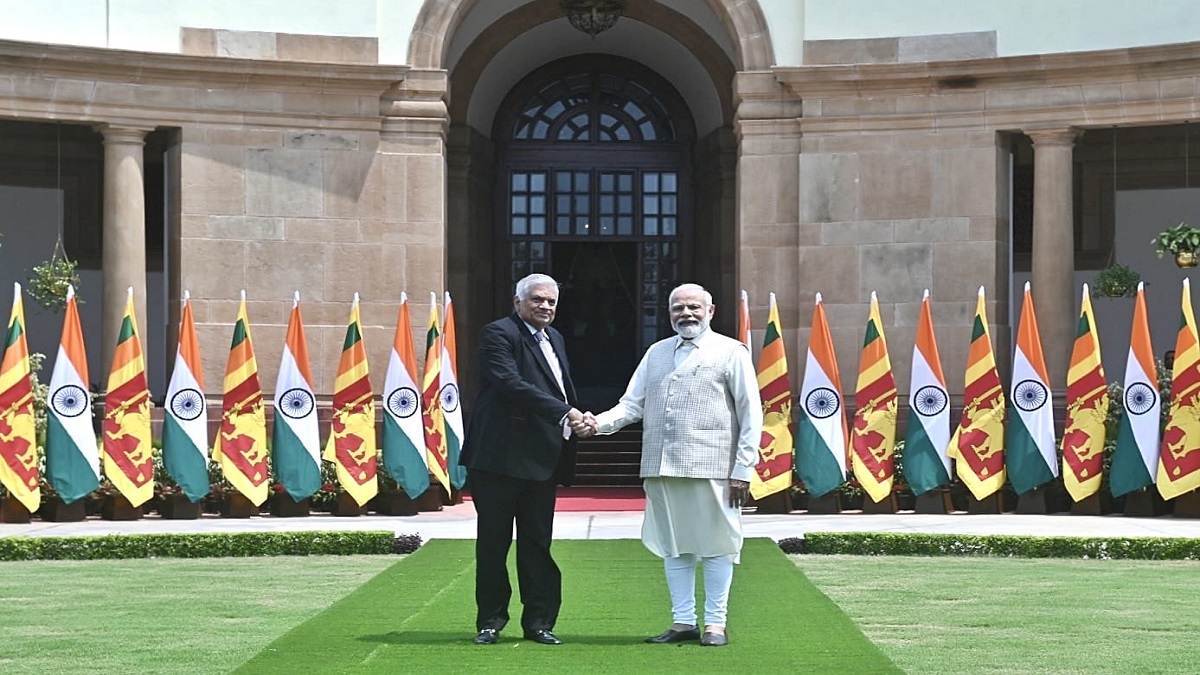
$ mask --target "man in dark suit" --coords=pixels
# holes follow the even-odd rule
[[[469,469],[468,485],[477,513],[476,572],[476,644],[495,644],[509,619],[508,606],[512,593],[506,563],[516,522],[517,576],[523,608],[521,622],[525,638],[543,644],[562,644],[553,631],[561,603],[561,573],[550,552],[557,483],[570,485],[575,471],[575,439],[594,433],[583,421],[583,413],[574,407],[576,396],[569,372],[564,339],[550,324],[555,316],[559,292],[554,278],[536,273],[517,282],[513,314],[485,325],[480,339],[481,387],[473,409],[460,462]]]

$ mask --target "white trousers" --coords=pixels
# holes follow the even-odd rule
[[[683,554],[678,556],[664,558],[665,573],[672,604],[673,622],[685,625],[697,625],[695,586],[697,562],[702,563],[704,579],[705,603],[705,626],[725,626],[727,621],[728,598],[732,580],[736,553],[710,557],[700,557],[693,554]]]

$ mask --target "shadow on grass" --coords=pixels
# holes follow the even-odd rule
[[[418,631],[394,631],[382,634],[365,635],[355,638],[361,642],[394,645],[468,645],[475,647],[471,642],[475,634],[456,631]],[[574,636],[559,634],[566,644],[609,646],[633,645],[662,648],[658,645],[646,645],[642,637],[626,635],[598,635]],[[553,646],[536,645],[531,641],[524,640],[518,631],[510,637],[501,633],[499,645],[512,645],[518,643],[526,643],[532,646],[549,649]]]

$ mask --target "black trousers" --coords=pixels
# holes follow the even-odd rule
[[[524,480],[472,469],[469,478],[472,498],[477,514],[476,569],[476,629],[503,629],[509,619],[508,607],[512,592],[506,563],[516,524],[516,554],[518,586],[522,605],[521,625],[525,632],[554,628],[561,603],[561,573],[550,552],[556,491],[554,478],[547,481]]]

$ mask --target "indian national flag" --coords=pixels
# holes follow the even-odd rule
[[[741,289],[738,310],[738,319],[736,336],[735,337],[749,348],[751,348],[751,332],[749,312],[749,304],[747,291]]]
[[[984,287],[980,286],[966,368],[962,416],[949,445],[949,454],[954,460],[957,474],[978,501],[1000,490],[1005,481],[1004,416],[1005,399],[994,356],[986,314]]]
[[[113,357],[105,400],[105,413],[102,428],[102,451],[104,474],[133,507],[137,507],[152,498],[154,487],[154,466],[151,440],[150,401],[143,352],[137,332],[133,301],[133,287],[127,291],[127,304]]]
[[[1061,444],[1064,485],[1075,501],[1080,501],[1098,491],[1101,485],[1106,428],[1105,423],[1109,408],[1108,388],[1101,360],[1100,348],[1088,285],[1084,283],[1082,293],[1081,312],[1067,376],[1067,415]]]
[[[247,314],[245,291],[242,291],[238,315],[233,332],[223,385],[222,419],[213,451],[213,459],[221,465],[224,476],[234,488],[256,505],[261,505],[268,497],[268,455],[263,397]]]
[[[184,292],[176,360],[166,396],[166,409],[163,422],[163,461],[166,470],[191,502],[198,502],[206,496],[210,490],[208,467],[208,417],[204,392],[202,364],[189,293]]]
[[[836,358],[821,295],[817,293],[806,363],[800,398],[802,406],[795,442],[796,470],[805,487],[812,496],[820,497],[839,487],[846,479],[847,429]]]
[[[385,380],[384,417],[382,451],[384,467],[410,498],[415,499],[424,493],[430,485],[421,412],[421,400],[417,383],[417,365],[407,295],[402,292],[396,330]]]
[[[1150,335],[1143,283],[1139,282],[1135,303],[1128,354],[1123,385],[1123,410],[1110,467],[1110,488],[1114,498],[1154,484],[1159,461],[1161,404],[1158,386],[1158,375]]]
[[[25,323],[20,284],[14,284],[14,296],[11,315],[7,331],[3,358],[0,362],[0,439],[0,480],[10,497],[16,498],[30,512],[37,510],[41,502],[39,464],[37,448],[35,415],[33,407],[32,379],[25,329]]]
[[[894,481],[894,455],[898,408],[897,393],[876,293],[872,290],[870,312],[861,353],[855,398],[856,409],[851,429],[852,470],[864,490],[874,502],[879,503],[891,493]]]
[[[426,344],[426,354],[422,385],[422,416],[424,429],[427,464],[433,476],[445,490],[448,496],[451,492],[451,486],[448,470],[448,450],[445,435],[445,427],[440,398],[440,356],[441,350],[436,295],[430,292],[430,316]]]
[[[947,484],[950,478],[951,465],[947,452],[950,436],[950,420],[948,391],[941,365],[932,318],[930,296],[927,288],[923,297],[911,367],[909,406],[910,410],[903,455],[903,465],[905,477],[914,493],[918,495]]]
[[[1168,420],[1163,433],[1156,483],[1163,498],[1170,499],[1200,487],[1200,399],[1200,349],[1197,338],[1197,330],[1190,297],[1190,282],[1186,277],[1183,282],[1181,322],[1176,341]]]
[[[751,477],[750,491],[753,498],[759,499],[791,487],[793,483],[794,455],[793,427],[791,414],[792,398],[785,350],[775,293],[769,293],[769,315],[757,369],[757,378],[763,409],[763,422],[756,473]],[[748,326],[745,334],[748,340]]]
[[[275,416],[272,435],[272,453],[276,477],[293,500],[298,501],[308,498],[321,487],[320,446],[317,415],[309,358],[303,324],[299,293],[295,292],[274,394]]]
[[[47,479],[64,503],[70,504],[89,494],[99,486],[100,462],[93,423],[94,416],[87,384],[89,380],[86,354],[74,288],[68,285],[62,334],[48,393],[47,433],[45,446]]]
[[[1013,413],[1009,420],[1006,439],[1006,458],[1008,477],[1017,494],[1023,494],[1051,480],[1058,475],[1058,464],[1053,423],[1053,410],[1048,379],[1030,286],[1026,281],[1013,365],[1010,405]]]
[[[464,485],[466,477],[466,468],[458,463],[465,436],[457,374],[457,351],[455,323],[451,296],[447,291],[444,297],[443,324],[443,334],[441,343],[440,394],[440,404],[443,414],[446,438],[448,471],[453,488],[460,488]]]
[[[340,486],[361,506],[365,504],[378,493],[377,473],[377,459],[378,447],[376,442],[374,398],[368,375],[368,367],[363,339],[359,309],[359,297],[356,292],[353,299],[350,317],[334,387],[333,408],[330,431],[323,458],[334,463]]]

